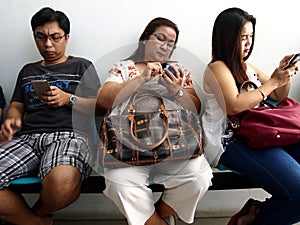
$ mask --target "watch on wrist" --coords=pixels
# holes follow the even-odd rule
[[[69,100],[69,105],[71,106],[75,104],[76,104],[77,100],[76,96],[75,95],[71,95],[70,99]]]
[[[183,89],[180,88],[176,94],[175,96],[181,97],[185,94],[184,93]]]

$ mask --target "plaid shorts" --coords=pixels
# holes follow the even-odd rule
[[[53,168],[59,165],[70,165],[78,168],[84,177],[88,176],[91,171],[90,160],[91,162],[91,150],[88,143],[88,139],[84,136],[73,132],[52,132],[54,133],[25,134],[15,138],[10,142],[0,145],[0,189],[9,185],[14,179],[28,175],[36,174],[43,179],[49,172]]]

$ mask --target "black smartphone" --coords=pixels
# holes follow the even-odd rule
[[[37,94],[40,99],[41,97],[44,93],[44,92],[49,91],[51,90],[50,86],[47,80],[39,80],[35,81],[31,81],[31,83]]]
[[[286,69],[292,66],[296,61],[300,61],[300,53],[296,54],[290,59],[290,60],[288,64],[289,65],[284,68],[285,69]]]

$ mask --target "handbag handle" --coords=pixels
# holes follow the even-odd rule
[[[239,118],[234,118],[234,116],[228,116],[228,124],[232,129],[236,130],[240,128],[240,124],[241,122]],[[240,94],[243,88],[247,85],[251,86],[255,89],[258,89],[258,87],[253,81],[247,80],[242,83],[239,89]],[[259,103],[261,107],[262,106],[267,106],[271,108],[271,109],[276,108],[277,108],[277,106],[264,99]]]
[[[130,133],[136,145],[145,149],[153,149],[157,147],[163,143],[166,139],[168,135],[168,130],[169,126],[168,119],[169,114],[165,109],[164,103],[162,98],[155,95],[156,94],[151,94],[151,95],[156,97],[161,100],[159,101],[161,102],[160,109],[161,112],[160,117],[163,119],[164,123],[164,127],[162,128],[164,132],[164,134],[162,138],[157,142],[153,144],[149,145],[143,143],[139,141],[139,139],[135,136],[133,131],[134,129],[134,125],[136,124],[134,119],[135,115],[134,116],[135,111],[134,107],[135,101],[137,97],[138,96],[144,93],[150,93],[152,92],[141,91],[143,92],[139,92],[134,95],[130,104],[129,110],[129,114],[128,118],[130,122]]]
[[[132,98],[129,108],[129,113],[134,113],[135,111],[134,107],[136,100],[136,98],[140,95],[145,93],[149,94],[150,92],[150,95],[155,97],[159,99],[160,101],[160,111],[165,111],[165,108],[163,99],[155,94],[155,92],[145,91],[139,91],[141,92],[137,92]]]
[[[239,91],[241,94],[241,91],[244,87],[245,85],[249,85],[253,87],[254,89],[258,89],[258,87],[253,81],[247,80],[248,81],[244,81],[241,85]],[[264,104],[270,107],[271,108],[277,108],[277,106],[271,103],[265,99],[263,99],[260,103],[260,105],[264,105]]]

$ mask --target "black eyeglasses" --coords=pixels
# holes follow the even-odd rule
[[[50,35],[49,36],[42,33],[36,33],[38,34],[34,34],[35,39],[40,42],[44,42],[48,40],[48,38],[51,42],[55,42],[58,43],[62,38],[66,37],[66,34],[62,35],[64,36],[58,36],[61,34],[57,33]]]
[[[160,33],[153,33],[155,34],[151,34],[155,36],[157,40],[161,45],[165,45],[165,43],[167,47],[170,51],[171,50],[174,48],[175,44],[175,42],[173,41],[168,41],[166,40],[166,36],[164,34]]]

